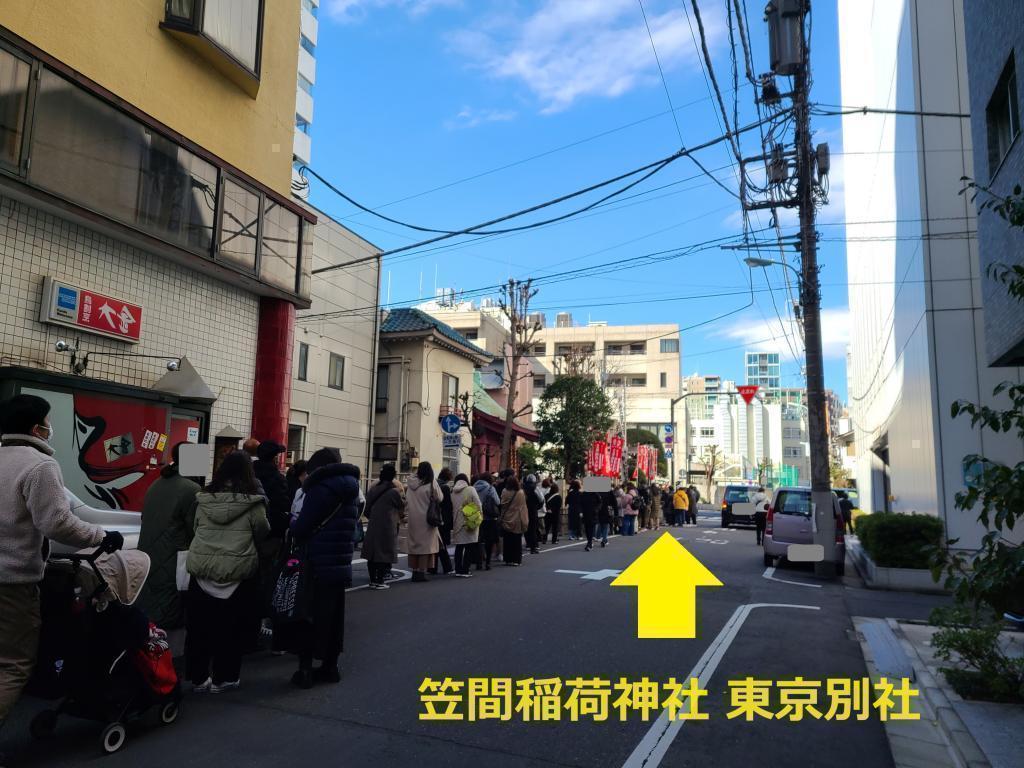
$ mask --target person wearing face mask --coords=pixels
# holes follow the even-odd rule
[[[23,393],[0,405],[0,574],[0,728],[14,706],[35,665],[41,620],[38,584],[43,580],[47,539],[76,548],[101,546],[111,552],[123,546],[123,536],[117,532],[105,532],[102,526],[85,522],[72,513],[65,491],[61,472],[50,443],[55,433],[49,421],[50,404],[43,398]]]

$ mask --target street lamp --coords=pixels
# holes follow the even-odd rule
[[[750,268],[765,268],[776,265],[787,267],[795,273],[800,280],[802,286],[804,281],[801,272],[787,262],[772,260],[753,256],[749,256],[744,259],[744,263]]]

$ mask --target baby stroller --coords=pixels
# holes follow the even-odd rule
[[[164,633],[149,623],[142,611],[132,605],[149,573],[149,556],[134,550],[106,553],[102,549],[87,553],[51,555],[41,587],[42,626],[38,660],[30,689],[39,696],[60,700],[56,707],[39,712],[29,724],[32,736],[41,740],[53,734],[60,714],[102,722],[101,749],[111,755],[125,744],[127,723],[140,717],[153,708],[159,708],[159,720],[166,725],[175,722],[180,712],[181,693]]]

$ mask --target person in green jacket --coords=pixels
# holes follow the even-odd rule
[[[211,482],[197,497],[194,532],[186,563],[191,579],[187,600],[186,623],[186,669],[196,692],[221,693],[239,686],[241,661],[249,628],[248,614],[253,597],[246,593],[259,587],[253,577],[259,572],[257,546],[270,532],[265,498],[260,492],[249,456],[239,450],[227,455]]]
[[[201,486],[179,474],[178,466],[180,446],[185,443],[177,443],[172,450],[172,461],[161,469],[160,476],[147,491],[143,503],[138,548],[150,557],[151,565],[148,577],[136,603],[153,623],[164,629],[176,629],[184,624],[184,604],[176,579],[179,554],[186,552],[193,537],[196,503],[196,498]]]

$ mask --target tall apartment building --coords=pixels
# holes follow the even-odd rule
[[[314,111],[313,89],[316,78],[316,48],[318,36],[318,15],[320,0],[300,0],[300,19],[298,61],[295,101],[295,126],[292,149],[295,167],[311,163],[311,142],[310,133]]]
[[[107,3],[66,4],[8,0],[0,4],[0,68],[5,114],[0,148],[0,294],[5,322],[0,334],[0,395],[35,391],[51,401],[55,451],[69,488],[90,503],[136,510],[169,450],[178,442],[210,443],[212,457],[237,446],[240,436],[286,441],[290,417],[294,312],[310,305],[314,214],[290,195],[300,12],[295,0],[120,2],[114,14]]]
[[[985,350],[982,275],[975,235],[975,212],[960,179],[977,175],[972,155],[972,127],[970,119],[913,113],[969,113],[963,0],[939,3],[922,0],[839,0],[839,25],[842,102],[908,110],[909,114],[850,115],[843,117],[844,151],[860,156],[846,167],[847,256],[851,313],[849,408],[854,430],[861,505],[868,509],[932,514],[943,520],[947,535],[969,549],[978,546],[980,533],[972,515],[954,509],[955,494],[966,486],[964,457],[975,453],[1012,464],[1022,459],[1021,443],[1012,437],[977,431],[967,419],[950,417],[950,405],[959,398],[993,405],[991,391],[1001,379],[1021,380],[1019,370],[988,369]]]
[[[745,355],[744,376],[744,383],[748,385],[756,385],[760,387],[760,393],[767,402],[775,402],[780,394],[781,384],[781,354],[777,352],[765,352],[747,351]]]
[[[677,324],[663,324],[612,326],[605,323],[589,323],[585,326],[574,326],[570,313],[560,313],[556,327],[544,327],[538,335],[530,359],[534,369],[535,411],[537,401],[545,386],[553,381],[560,371],[559,365],[564,355],[575,350],[592,354],[595,367],[595,379],[600,382],[613,401],[619,421],[624,421],[627,427],[647,429],[663,440],[666,433],[664,427],[670,422],[670,400],[679,396],[681,388],[679,328]]]

